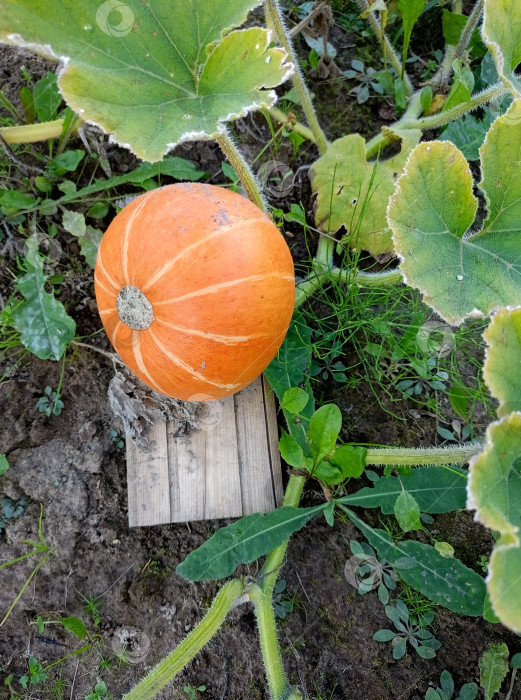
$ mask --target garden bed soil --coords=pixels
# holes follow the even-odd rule
[[[62,397],[65,406],[60,416],[46,417],[35,408],[45,387],[58,385],[61,364],[41,361],[27,354],[0,384],[0,453],[7,453],[10,469],[0,480],[0,495],[16,500],[26,496],[29,504],[21,517],[9,521],[0,538],[0,563],[19,557],[31,550],[25,540],[37,541],[39,509],[43,508],[42,534],[54,553],[36,574],[0,631],[0,698],[11,697],[3,679],[13,673],[13,686],[24,696],[18,681],[27,671],[28,657],[33,656],[45,667],[87,644],[55,624],[38,631],[36,617],[46,620],[67,616],[82,618],[88,629],[92,647],[48,669],[49,681],[28,691],[30,698],[85,698],[101,676],[113,698],[119,698],[186,635],[201,618],[219,588],[216,583],[189,583],[175,573],[176,566],[226,522],[212,521],[128,529],[125,453],[110,431],[121,429],[108,404],[107,389],[114,372],[111,359],[83,347],[74,347],[67,355]],[[375,590],[363,597],[345,580],[344,567],[351,555],[349,541],[362,538],[351,523],[339,517],[331,528],[320,518],[292,538],[282,573],[294,610],[280,624],[280,637],[288,676],[312,698],[379,700],[421,700],[445,668],[451,672],[457,686],[479,679],[478,660],[488,643],[506,641],[512,653],[519,650],[517,638],[502,627],[437,609],[433,631],[442,644],[434,660],[425,660],[411,652],[399,662],[393,659],[391,646],[373,640],[374,632],[389,624]],[[182,688],[207,686],[194,696],[211,700],[264,700],[268,698],[252,609],[245,604],[232,611],[221,631],[159,698],[190,697]],[[367,443],[426,445],[436,437],[436,423],[425,412],[410,420],[411,405],[403,402],[403,420],[391,417],[363,383],[345,393],[329,387],[349,418],[348,438]],[[101,328],[94,301],[91,270],[86,270],[75,241],[64,238],[66,256],[75,263],[67,274],[60,297],[78,324],[78,335],[87,336]],[[476,570],[479,557],[490,552],[491,535],[473,522],[468,512],[437,517],[433,528],[455,545],[456,555]],[[380,118],[374,106],[356,112],[340,83],[313,84],[318,102],[331,121],[365,126],[360,131],[373,134]],[[15,100],[19,89],[21,64],[37,79],[50,66],[25,52],[2,48],[0,52],[0,83]],[[0,569],[0,614],[5,612],[22,589],[38,557],[33,557]],[[219,180],[221,156],[212,142],[178,148],[174,153],[195,161]],[[267,140],[267,127],[256,117],[237,124],[243,148],[259,152],[252,132]],[[297,227],[289,225],[287,238],[297,262],[307,257],[307,244]],[[124,150],[108,149],[114,174],[134,167],[136,160]],[[10,258],[1,259],[3,300],[11,294]],[[100,350],[111,351],[104,333],[85,341]],[[86,598],[99,600],[99,621],[85,612]],[[309,213],[313,209],[306,177],[302,179],[302,202]],[[307,491],[304,505],[322,502],[323,494]],[[59,677],[67,680],[63,696],[50,691]],[[126,641],[131,664],[117,654]],[[521,683],[517,680],[510,698],[521,699]],[[378,525],[377,513],[367,513],[368,521]],[[242,572],[255,577],[255,563]],[[7,360],[0,372],[7,371],[14,362]]]

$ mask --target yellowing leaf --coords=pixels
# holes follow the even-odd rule
[[[348,233],[346,238],[350,247],[359,250],[364,249],[375,255],[393,250],[391,233],[386,220],[386,210],[389,199],[394,191],[396,179],[401,172],[412,149],[419,141],[421,131],[393,132],[394,138],[402,140],[402,147],[399,153],[391,158],[369,163],[366,156],[366,145],[364,140],[359,134],[352,134],[337,140],[330,144],[325,154],[315,162],[310,173],[313,192],[317,193],[317,201],[315,218],[317,227],[326,232],[334,232],[344,226]]]

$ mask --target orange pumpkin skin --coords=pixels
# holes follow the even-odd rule
[[[110,341],[128,367],[149,387],[162,394],[184,400],[205,400],[221,398],[239,391],[255,379],[273,359],[286,334],[294,308],[295,290],[293,262],[287,245],[277,227],[257,207],[244,197],[216,186],[183,182],[157,189],[139,196],[117,215],[102,238],[95,268],[95,289],[99,312]]]

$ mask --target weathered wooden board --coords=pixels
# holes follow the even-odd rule
[[[283,492],[275,403],[273,393],[263,378],[259,378],[238,394],[219,401],[209,402],[201,419],[201,428],[184,437],[174,437],[169,422],[154,425],[147,436],[152,444],[149,450],[142,450],[127,439],[127,468],[129,521],[130,527],[218,518],[237,517],[256,512],[267,512],[281,504]]]

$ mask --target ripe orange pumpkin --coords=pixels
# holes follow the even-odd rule
[[[290,252],[279,230],[258,207],[242,196],[216,186],[183,182],[157,189],[139,196],[117,215],[102,238],[95,268],[95,289],[99,312],[110,341],[128,367],[146,384],[159,393],[183,400],[217,399],[238,392],[256,378],[272,360],[286,335],[294,305],[294,270]]]

